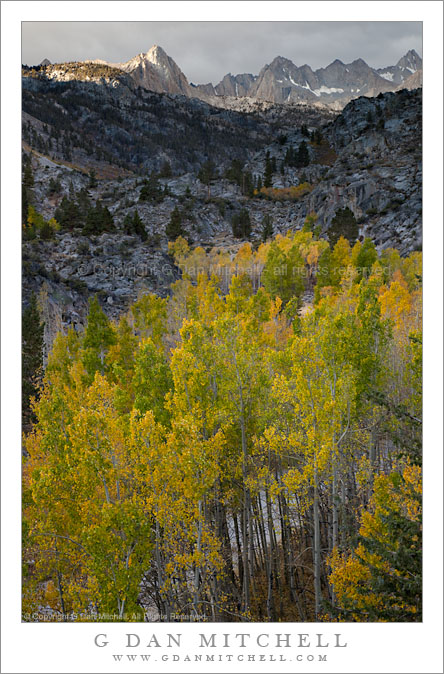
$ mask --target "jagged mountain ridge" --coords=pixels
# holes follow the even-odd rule
[[[84,62],[104,66],[127,73],[136,85],[151,91],[202,99],[217,107],[231,108],[234,104],[234,99],[247,98],[253,101],[266,101],[276,103],[302,103],[318,106],[325,106],[340,110],[350,101],[361,96],[372,97],[384,92],[400,90],[405,82],[407,89],[422,85],[422,60],[415,50],[410,50],[394,65],[376,69],[371,67],[361,57],[347,64],[337,59],[324,68],[314,70],[308,65],[297,66],[289,59],[279,56],[262,68],[258,75],[247,73],[233,75],[229,73],[217,84],[192,84],[175,62],[159,45],[154,45],[145,53],[141,53],[126,62],[112,63],[100,59],[88,60]],[[46,58],[38,67],[43,68],[51,79],[64,79],[63,64],[51,65]]]
[[[189,82],[184,74],[170,56],[158,45],[154,45],[148,52],[140,54],[124,63],[107,64],[129,73],[138,85],[153,91],[201,98],[219,106],[225,97],[247,97],[255,100],[270,101],[275,103],[300,102],[321,103],[340,108],[353,99],[363,95],[372,97],[384,92],[395,90],[414,73],[422,69],[422,60],[415,50],[410,50],[395,65],[377,69],[370,67],[361,57],[347,64],[337,59],[326,67],[313,71],[309,65],[296,66],[290,59],[278,56],[269,64],[265,65],[258,75],[247,73],[233,75],[229,72],[216,86],[211,83],[197,85]]]

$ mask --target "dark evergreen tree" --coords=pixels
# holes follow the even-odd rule
[[[127,214],[124,219],[123,224],[124,233],[128,235],[132,235],[133,233],[133,219],[130,213],[127,213]]]
[[[295,167],[300,168],[308,166],[310,162],[310,158],[309,153],[306,142],[303,140],[299,146],[297,154],[295,160]]]
[[[105,231],[111,231],[114,227],[114,223],[112,215],[109,210],[108,207],[104,206],[98,201],[95,207],[90,209],[88,212],[85,224],[83,230],[85,234],[99,234]]]
[[[289,166],[294,166],[295,164],[295,153],[294,148],[291,146],[287,149],[284,160],[284,164],[288,165]]]
[[[72,230],[73,228],[81,226],[83,222],[83,218],[79,207],[75,202],[71,201],[68,197],[64,196],[60,205],[55,212],[55,218],[62,228],[65,229]]]
[[[42,225],[39,230],[40,238],[44,240],[49,240],[53,238],[54,238],[54,230],[51,226],[48,221],[44,220]]]
[[[44,325],[41,321],[37,305],[37,301],[34,292],[31,296],[29,304],[25,309],[22,316],[22,423],[25,428],[31,423],[35,421],[34,414],[31,407],[31,399],[38,397],[39,387],[43,371],[43,345]]]
[[[254,193],[254,187],[253,178],[251,172],[247,171],[242,174],[242,194],[245,196],[252,197]]]
[[[251,222],[249,212],[244,208],[239,212],[234,215],[232,219],[232,229],[233,235],[237,238],[249,238],[251,231]]]
[[[229,168],[225,171],[225,178],[235,183],[240,186],[242,182],[243,172],[243,162],[238,159],[233,159],[231,163]]]
[[[31,188],[34,184],[34,178],[32,168],[31,158],[30,155],[26,155],[23,164],[23,183],[26,188]]]
[[[141,240],[144,241],[147,239],[147,235],[142,219],[141,219],[137,210],[135,210],[133,218],[133,229],[134,233],[138,236],[140,236]]]
[[[272,181],[273,171],[272,162],[271,162],[269,153],[267,150],[267,154],[265,164],[265,169],[263,183],[264,187],[268,188],[272,187]]]
[[[262,241],[265,242],[273,236],[273,220],[271,215],[265,213],[262,220]]]
[[[172,212],[170,218],[170,220],[166,226],[165,233],[169,241],[174,241],[180,236],[184,236],[185,232],[182,226],[182,215],[177,206],[176,206]]]
[[[22,216],[22,224],[26,224],[28,213],[29,204],[28,191],[24,184],[22,184],[22,208],[21,212]]]
[[[52,196],[56,194],[60,194],[62,190],[62,186],[59,179],[57,179],[51,178],[49,182],[48,189],[48,196]]]
[[[104,231],[109,231],[113,229],[114,227],[114,222],[113,217],[107,206],[103,206],[102,209],[102,227]]]
[[[163,192],[157,176],[153,172],[148,179],[149,180],[145,180],[139,196],[139,201],[147,201],[157,203],[162,202],[164,198]]]
[[[216,167],[212,160],[207,160],[202,166],[198,173],[198,177],[201,182],[207,186],[208,190],[208,199],[210,196],[210,186],[213,181],[217,176]]]
[[[88,187],[92,189],[96,187],[97,187],[97,183],[96,172],[94,169],[91,169],[89,173],[89,178]]]
[[[159,172],[159,177],[162,178],[168,178],[172,176],[172,172],[171,165],[169,161],[165,160],[163,163]]]
[[[332,246],[334,246],[341,236],[347,239],[352,243],[355,242],[359,234],[358,226],[353,212],[347,207],[337,210],[334,217],[332,220],[328,233],[329,240]]]
[[[77,203],[83,220],[85,220],[89,211],[92,206],[90,197],[86,188],[82,188],[77,195]]]

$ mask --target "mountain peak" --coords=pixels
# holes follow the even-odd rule
[[[276,66],[280,66],[289,64],[294,65],[292,61],[284,57],[277,55],[273,60],[270,65],[270,67]]]
[[[361,66],[363,65],[367,67],[368,67],[368,64],[361,58],[359,58],[355,60],[350,64],[353,65],[357,65]]]
[[[159,45],[155,44],[145,53],[141,53],[129,61],[120,66],[124,71],[129,73],[138,86],[141,86],[149,90],[161,93],[191,95],[191,88],[185,76],[175,62]]]
[[[405,68],[409,70],[413,73],[422,68],[422,60],[421,58],[414,49],[411,49],[400,59],[396,65],[401,68]]]
[[[154,44],[145,55],[146,59],[155,65],[161,64],[167,61],[169,57],[162,47],[156,44]]]

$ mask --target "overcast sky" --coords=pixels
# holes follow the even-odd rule
[[[190,81],[196,83],[219,82],[226,73],[236,74],[246,72],[257,74],[263,66],[278,55],[291,59],[298,66],[308,63],[313,69],[326,66],[337,58],[346,63],[361,57],[371,66],[376,68],[394,64],[410,49],[415,49],[422,57],[422,24],[418,22],[23,22],[22,27],[22,62],[30,65],[37,64],[47,57],[52,63],[99,58],[113,62],[127,61],[138,53],[148,51],[153,44],[161,46],[173,58]]]

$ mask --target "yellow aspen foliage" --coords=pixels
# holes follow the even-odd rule
[[[333,585],[339,608],[340,620],[377,621],[421,620],[421,499],[422,493],[421,470],[419,466],[406,464],[399,472],[379,476],[375,479],[374,492],[368,508],[362,512],[359,531],[360,543],[351,553],[341,553],[335,548],[329,560],[331,568],[330,581]]]

